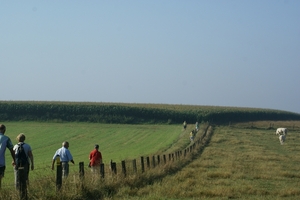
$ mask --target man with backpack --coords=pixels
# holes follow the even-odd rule
[[[0,189],[1,187],[1,183],[3,176],[4,178],[5,167],[6,169],[5,160],[5,152],[7,147],[10,151],[11,155],[13,159],[13,165],[15,162],[15,155],[13,149],[13,145],[10,139],[10,138],[5,135],[4,136],[6,129],[5,125],[1,124],[0,125]]]
[[[34,170],[34,163],[32,151],[30,145],[26,143],[24,143],[26,137],[25,136],[23,133],[20,133],[17,137],[18,144],[15,145],[13,149],[15,152],[15,166],[14,170],[15,178],[15,184],[16,188],[19,188],[19,174],[18,172],[19,168],[24,170],[25,175],[26,183],[29,184],[29,179],[28,179],[30,168],[32,169],[30,170]]]

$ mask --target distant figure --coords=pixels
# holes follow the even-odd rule
[[[60,158],[61,163],[62,167],[62,175],[64,178],[68,177],[69,171],[69,162],[73,162],[71,163],[75,164],[72,156],[69,150],[68,151],[69,145],[70,144],[66,141],[65,140],[62,144],[62,147],[56,151],[53,157],[52,162],[52,170],[54,170],[54,164],[58,155]]]
[[[194,131],[193,129],[190,133],[190,141],[193,142],[194,140]]]
[[[199,124],[200,123],[196,122],[195,127],[196,132],[198,132],[199,128]]]
[[[12,164],[15,165],[15,154],[13,150],[13,145],[9,137],[5,136],[6,129],[5,125],[1,124],[0,125],[0,189],[1,187],[1,183],[3,176],[4,178],[5,167],[6,169],[5,160],[5,152],[7,147],[10,150],[11,156],[13,160]]]
[[[31,165],[31,170],[34,170],[34,161],[32,152],[31,147],[29,144],[25,143],[24,142],[26,138],[24,134],[22,133],[20,133],[17,137],[18,144],[15,145],[13,149],[16,155],[16,165],[18,164],[17,162],[18,158],[17,157],[19,153],[18,150],[20,146],[22,146],[24,150],[26,157],[27,161],[23,167],[24,167],[25,173],[25,178],[28,185],[29,183],[29,175],[30,167]],[[14,170],[15,180],[15,185],[18,190],[19,187],[18,168],[20,166],[15,166]]]
[[[102,155],[100,151],[99,150],[99,146],[97,143],[94,147],[94,150],[91,151],[89,155],[90,164],[91,170],[93,173],[100,173],[100,165],[102,162]]]
[[[187,125],[186,121],[184,121],[183,126],[184,130],[186,130]]]

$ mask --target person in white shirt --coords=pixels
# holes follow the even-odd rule
[[[68,148],[69,148],[69,143],[66,141],[65,140],[62,144],[62,147],[56,151],[53,157],[52,162],[52,170],[54,170],[54,164],[58,156],[60,157],[60,161],[62,166],[62,175],[65,179],[68,176],[69,172],[69,162],[73,162],[71,163],[75,164],[72,156],[71,153]]]
[[[12,163],[14,166],[15,160],[15,155],[13,149],[13,145],[9,137],[5,135],[6,129],[5,125],[1,124],[0,125],[0,189],[1,187],[1,183],[3,176],[4,178],[5,167],[6,169],[5,160],[5,152],[7,147],[10,151],[11,155],[13,159]]]

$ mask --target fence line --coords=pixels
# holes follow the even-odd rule
[[[201,145],[201,143],[206,136],[207,136],[207,132],[210,125],[207,125],[204,130],[200,137],[191,144],[184,149],[182,150],[176,151],[172,153],[166,153],[161,155],[141,156],[140,155],[140,159],[126,160],[122,160],[121,163],[117,164],[116,162],[110,161],[110,166],[109,164],[108,170],[105,170],[105,165],[103,164],[101,165],[99,174],[101,178],[109,177],[109,173],[111,176],[116,175],[120,172],[122,172],[119,174],[125,176],[132,175],[139,173],[143,173],[147,170],[155,169],[156,167],[165,165],[185,158],[195,150],[197,146]]]
[[[207,126],[202,133],[198,139],[184,149],[182,150],[176,151],[172,153],[165,153],[161,155],[141,156],[140,155],[140,159],[127,160],[123,160],[119,163],[114,162],[111,160],[109,164],[106,165],[102,163],[99,169],[99,176],[103,179],[116,176],[117,175],[121,175],[125,177],[130,175],[134,175],[139,173],[143,173],[147,170],[151,170],[164,165],[186,158],[190,153],[191,155],[202,142],[207,135],[207,132],[210,125]],[[56,191],[59,192],[61,188],[63,179],[62,178],[62,169],[61,162],[57,159],[56,172]],[[79,180],[83,180],[85,175],[84,171],[86,167],[85,168],[84,162],[79,162]],[[20,190],[20,199],[27,199],[27,191],[25,193],[26,187],[22,187],[22,190]],[[20,182],[24,182],[24,180],[20,180]],[[37,179],[33,181],[38,181]],[[23,176],[20,176],[21,179]]]

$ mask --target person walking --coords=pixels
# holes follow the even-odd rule
[[[183,125],[184,130],[186,130],[187,126],[186,120],[185,122],[184,120]]]
[[[199,128],[199,124],[200,123],[196,122],[195,127],[196,132],[198,132]]]
[[[14,166],[15,162],[15,155],[13,149],[14,146],[13,145],[10,138],[8,136],[4,135],[6,131],[6,129],[5,125],[1,124],[0,125],[0,189],[1,187],[2,178],[4,177],[5,167],[6,169],[5,158],[5,152],[7,147],[10,151],[12,159],[13,159],[12,163]]]
[[[68,177],[69,171],[69,162],[75,164],[75,163],[71,154],[71,153],[68,148],[69,148],[69,142],[65,141],[62,143],[62,147],[57,150],[54,155],[52,161],[52,170],[54,170],[54,164],[58,155],[60,157],[60,161],[62,166],[62,175],[64,178]]]
[[[190,141],[193,142],[194,140],[194,131],[193,129],[190,133]]]
[[[34,170],[34,160],[31,147],[29,144],[25,143],[24,142],[26,138],[26,136],[22,133],[20,133],[17,137],[18,144],[16,144],[13,148],[14,151],[17,158],[17,156],[19,147],[23,147],[26,157],[27,161],[23,167],[24,167],[26,183],[29,185],[29,172],[31,167],[31,170]],[[19,184],[18,169],[19,166],[15,166],[14,170],[15,180],[15,185],[17,189],[19,188]],[[16,162],[15,164],[17,164]]]
[[[100,166],[102,162],[102,155],[100,151],[99,150],[99,146],[97,143],[94,147],[94,150],[91,151],[89,155],[90,164],[91,170],[93,173],[98,173],[96,172],[100,173]]]

